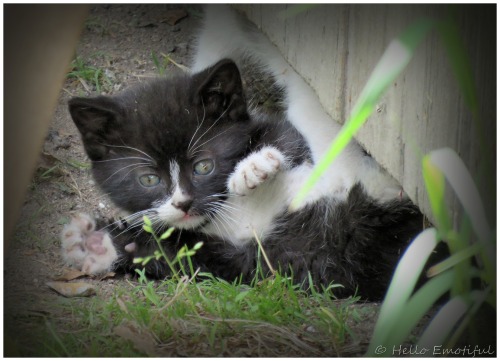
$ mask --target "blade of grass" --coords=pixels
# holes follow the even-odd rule
[[[444,175],[460,201],[469,217],[476,234],[483,243],[485,247],[489,247],[493,235],[487,220],[486,213],[483,206],[479,192],[471,176],[462,160],[458,156],[455,151],[449,148],[443,148],[438,150],[432,151],[429,155],[429,159]]]
[[[420,338],[419,342],[419,346],[422,350],[428,348],[430,356],[434,350],[434,346],[443,345],[447,337],[452,331],[455,326],[467,311],[469,307],[462,297],[455,297],[442,307],[440,311],[435,316]]]
[[[465,316],[457,327],[454,331],[447,343],[447,347],[450,348],[457,343],[459,338],[462,334],[466,327],[470,324],[477,312],[483,304],[487,299],[493,288],[489,287],[483,291],[474,291],[471,295],[471,299],[473,300],[473,304]]]
[[[253,233],[259,248],[261,251],[267,265],[273,276],[276,275],[276,272],[269,260],[266,253],[258,236],[256,233],[255,229],[252,229]]]
[[[372,112],[375,107],[378,100],[388,87],[402,71],[407,65],[411,59],[416,48],[422,39],[433,26],[435,22],[428,19],[421,19],[409,27],[399,38],[392,41],[377,64],[359,97],[359,98],[352,111],[350,117],[334,140],[323,159],[316,166],[312,173],[291,203],[290,208],[291,211],[298,209],[306,196],[329,166],[345,147]]]
[[[436,265],[435,265],[428,269],[427,274],[428,277],[433,277],[455,266],[459,263],[472,257],[479,253],[481,249],[481,245],[477,243],[470,246],[453,254],[445,260]]]
[[[429,154],[422,158],[422,171],[425,184],[433,215],[435,216],[436,225],[441,237],[445,238],[451,229],[451,221],[444,201],[445,193],[445,178],[438,168],[431,162]]]
[[[411,295],[415,286],[428,258],[438,243],[437,234],[435,228],[429,228],[418,235],[410,245],[404,254],[397,267],[381,308],[379,317],[375,328],[373,337],[368,350],[368,354],[374,354],[376,346],[385,344],[385,341],[388,337],[391,330],[399,321],[405,305]]]

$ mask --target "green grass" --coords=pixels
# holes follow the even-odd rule
[[[33,334],[32,341],[18,350],[22,356],[68,357],[185,356],[275,356],[335,356],[343,354],[344,349],[356,335],[347,325],[350,318],[360,318],[353,306],[357,301],[357,297],[337,301],[330,289],[322,292],[307,291],[276,271],[272,277],[263,278],[257,275],[250,286],[237,281],[229,282],[214,277],[210,274],[200,274],[189,266],[189,261],[198,246],[193,249],[182,249],[175,259],[169,260],[174,275],[162,281],[149,280],[141,269],[137,271],[138,278],[119,282],[110,289],[103,280],[95,285],[98,289],[97,296],[90,298],[55,298],[50,301],[53,314],[24,320]],[[172,230],[158,236],[154,235],[149,219],[145,218],[144,229],[152,233],[158,242],[167,239]],[[165,254],[161,248],[153,258],[166,258]],[[138,259],[138,263],[150,262],[152,258]]]
[[[112,90],[112,82],[106,75],[102,69],[90,65],[82,58],[78,56],[71,62],[71,70],[67,74],[67,78],[73,78],[79,80],[81,84],[87,92],[91,93],[95,92],[95,93],[99,94],[104,91],[109,92]]]
[[[157,71],[160,76],[164,76],[166,73],[168,69],[169,63],[185,72],[189,72],[189,68],[183,65],[176,62],[172,57],[170,53],[168,54],[160,53],[160,57],[153,51],[151,51],[151,57]]]
[[[116,287],[111,298],[98,296],[88,300],[64,300],[65,317],[59,321],[53,319],[39,325],[45,336],[37,345],[34,354],[41,356],[214,356],[222,355],[245,356],[273,356],[290,355],[305,356],[338,355],[349,334],[346,321],[350,316],[350,306],[355,300],[338,301],[326,294],[311,295],[299,290],[288,279],[279,276],[261,281],[258,286],[251,287],[236,283],[230,283],[208,276],[196,281],[184,276],[177,280],[151,281],[144,278]]]

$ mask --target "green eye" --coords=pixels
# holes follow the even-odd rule
[[[160,179],[157,175],[153,174],[148,174],[140,177],[139,180],[140,184],[145,187],[153,187],[159,184],[160,183]]]
[[[214,164],[213,160],[209,159],[205,159],[198,162],[194,164],[193,169],[194,173],[197,175],[206,175],[211,174],[214,168]]]

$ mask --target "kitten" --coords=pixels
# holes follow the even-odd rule
[[[255,275],[257,251],[254,236],[259,236],[274,267],[292,273],[297,283],[306,280],[309,272],[317,285],[335,282],[345,285],[338,295],[352,294],[359,287],[359,294],[366,298],[381,298],[398,257],[411,238],[420,229],[421,215],[409,201],[394,200],[383,205],[366,195],[362,185],[352,187],[343,201],[330,196],[311,202],[293,214],[287,211],[290,201],[312,169],[310,150],[300,133],[285,120],[267,115],[255,119],[248,114],[238,68],[233,61],[223,60],[199,73],[143,84],[114,97],[75,98],[70,101],[70,112],[82,136],[86,152],[91,160],[96,181],[118,206],[130,213],[128,231],[96,231],[91,221],[74,220],[63,230],[63,241],[75,236],[75,229],[82,229],[79,247],[84,249],[79,265],[92,263],[92,273],[116,269],[131,270],[133,257],[151,255],[156,247],[151,235],[140,231],[141,215],[147,215],[159,231],[171,225],[178,230],[163,244],[171,257],[185,244],[191,246],[200,240],[205,243],[193,259],[195,266],[229,280],[241,276],[247,282]],[[150,275],[162,277],[168,274],[166,264],[151,261],[146,268]],[[95,252],[115,256],[99,262]]]
[[[140,85],[113,97],[74,98],[69,102],[70,113],[81,134],[97,183],[118,207],[130,213],[125,230],[95,224],[82,214],[63,229],[63,255],[67,262],[96,274],[113,269],[128,271],[134,269],[133,258],[152,255],[157,246],[149,233],[141,231],[143,214],[151,219],[157,234],[171,225],[177,230],[162,246],[172,258],[185,243],[190,247],[201,240],[204,244],[193,258],[194,267],[229,280],[240,277],[246,282],[251,280],[257,267],[257,248],[255,237],[260,239],[273,267],[291,275],[296,282],[307,282],[309,273],[315,286],[338,283],[344,286],[336,291],[339,298],[356,293],[367,299],[382,299],[399,257],[413,237],[421,230],[422,216],[416,207],[400,193],[400,189],[355,142],[351,143],[313,190],[298,210],[289,211],[290,203],[339,129],[325,114],[314,95],[303,81],[273,50],[254,34],[236,27],[229,32],[237,39],[245,39],[238,46],[246,47],[244,52],[228,47],[217,48],[218,41],[224,44],[225,37],[210,40],[221,12],[208,10],[205,30],[200,39],[193,73]],[[239,63],[250,50],[257,61],[270,73],[285,92],[286,118],[249,111],[239,69],[233,60],[217,59],[228,50]],[[151,276],[163,277],[169,274],[165,262],[151,261],[145,268]],[[269,271],[263,263],[264,272]]]

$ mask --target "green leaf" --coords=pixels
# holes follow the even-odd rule
[[[422,171],[427,192],[433,214],[437,223],[437,227],[442,235],[445,236],[451,229],[451,221],[446,208],[445,198],[445,180],[443,175],[439,169],[431,162],[429,154],[422,158]]]
[[[480,252],[481,248],[481,244],[475,243],[477,244],[472,245],[465,249],[459,251],[453,254],[445,260],[436,265],[432,266],[427,272],[427,277],[433,277],[443,272],[472,257]]]
[[[160,240],[163,240],[169,238],[171,236],[175,229],[174,227],[170,227],[169,229],[160,236]]]
[[[145,215],[144,217],[143,215],[143,220],[144,224],[150,227],[152,226],[152,223],[150,219]]]

